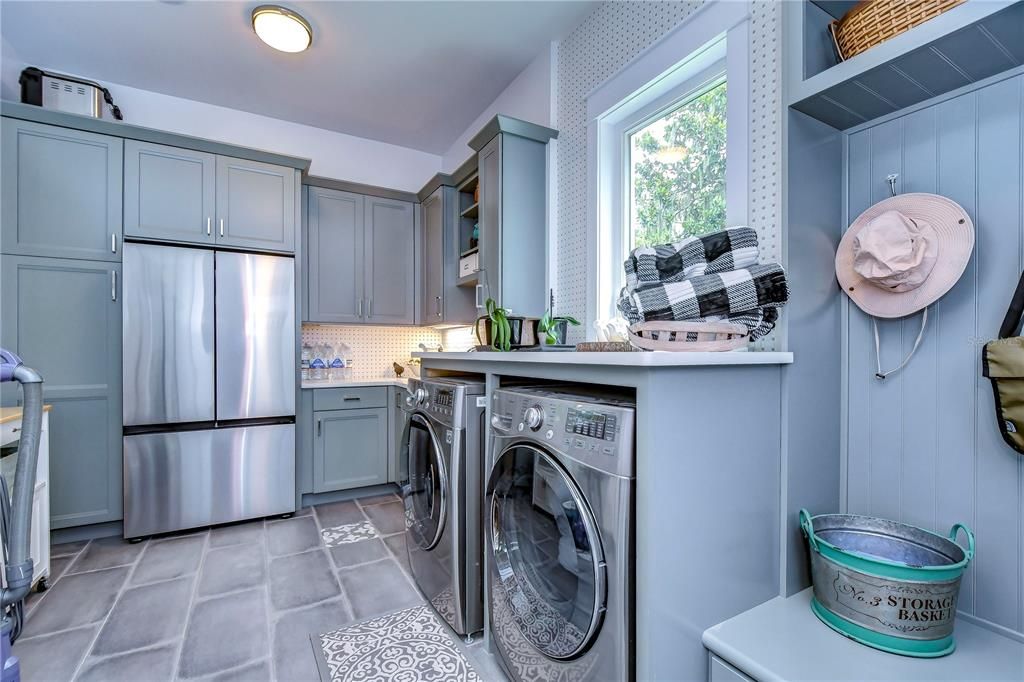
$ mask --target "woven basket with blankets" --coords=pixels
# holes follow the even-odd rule
[[[735,350],[769,333],[775,327],[780,308],[788,302],[789,292],[785,272],[779,263],[759,263],[757,233],[749,227],[735,227],[711,234],[686,238],[676,243],[634,249],[625,263],[626,283],[619,296],[618,309],[630,324],[630,341],[636,346],[650,350],[705,351]]]

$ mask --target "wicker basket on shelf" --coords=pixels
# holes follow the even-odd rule
[[[744,347],[748,341],[748,329],[741,325],[719,322],[691,322],[657,321],[635,323],[629,327],[629,340],[634,346],[647,350],[676,351],[729,351]]]
[[[862,0],[842,18],[831,22],[829,27],[839,59],[844,61],[925,22],[966,1],[962,0]]]

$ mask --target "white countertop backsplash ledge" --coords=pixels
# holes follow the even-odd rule
[[[412,356],[426,361],[435,360],[446,360],[533,364],[592,365],[649,367],[714,366],[741,365],[769,365],[792,364],[794,355],[790,352],[760,351],[738,352],[668,352],[660,351],[638,352],[583,352],[567,351],[485,352],[432,352],[426,353],[414,352]]]
[[[371,378],[345,379],[321,380],[305,380],[301,382],[301,389],[336,388],[348,388],[363,387],[386,386],[396,386],[404,388],[408,385],[408,378],[403,378],[392,377],[375,379]]]

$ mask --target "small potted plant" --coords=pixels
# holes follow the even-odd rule
[[[550,308],[539,321],[537,325],[538,335],[542,337],[544,345],[565,345],[566,343],[568,325],[579,326],[581,322],[570,316],[555,316]]]
[[[488,346],[497,351],[509,352],[513,346],[521,346],[525,318],[508,316],[510,311],[499,306],[493,298],[488,298],[485,303],[486,315],[477,319],[475,326],[476,337],[481,346]],[[485,322],[486,338],[481,334],[480,323]]]

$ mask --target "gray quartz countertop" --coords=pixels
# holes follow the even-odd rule
[[[338,380],[307,380],[301,382],[301,389],[335,388],[367,387],[380,386],[393,386],[406,387],[408,384],[408,379],[391,377],[392,378],[370,379]]]
[[[1024,680],[1024,644],[958,617],[955,628],[956,651],[949,656],[933,659],[912,658],[878,651],[841,636],[819,621],[810,610],[811,587],[788,598],[778,597],[706,630],[703,635],[703,644],[719,657],[760,682],[827,680],[857,681],[868,680],[930,681],[955,680]]]
[[[789,352],[764,352],[760,351],[730,352],[580,352],[535,351],[531,352],[415,352],[412,356],[428,361],[432,359],[506,363],[654,367],[789,364],[793,363],[793,354]]]

